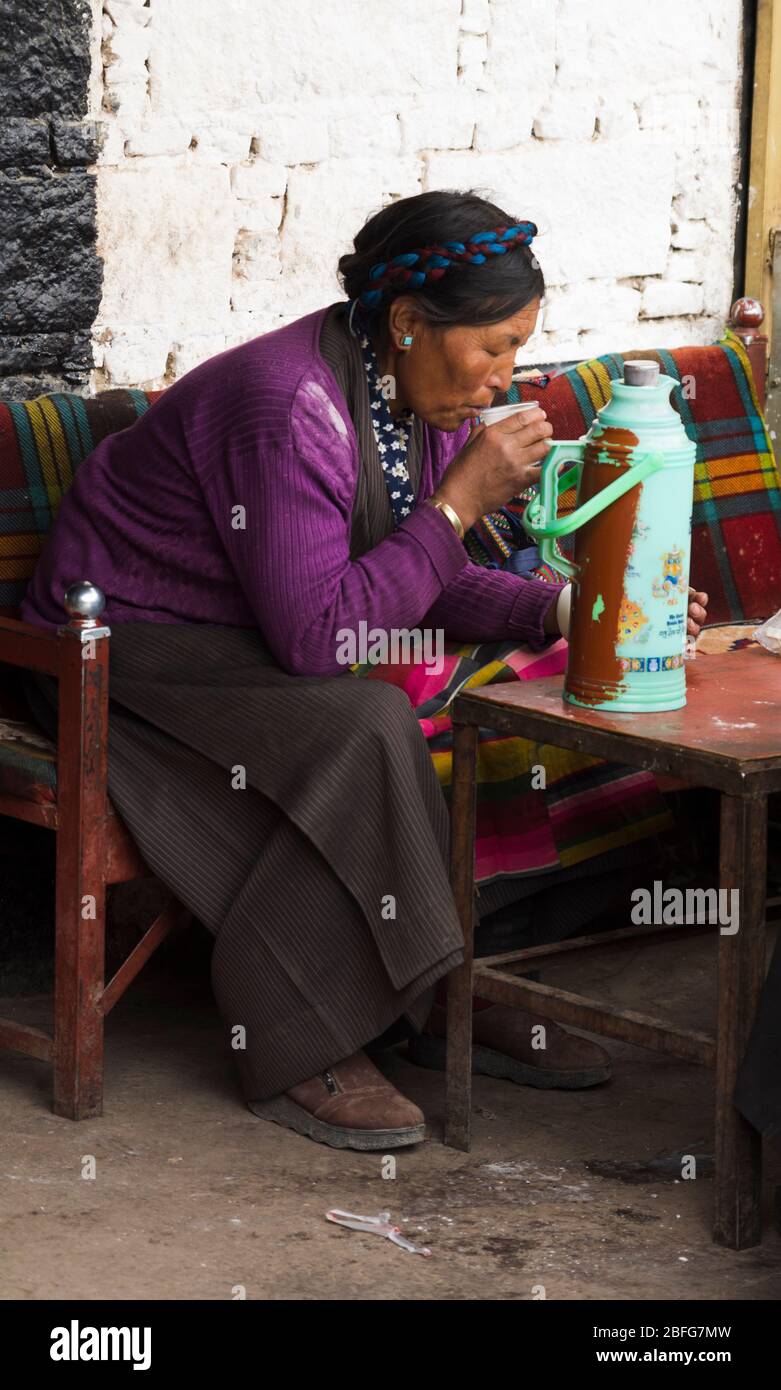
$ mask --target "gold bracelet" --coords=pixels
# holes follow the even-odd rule
[[[442,501],[432,502],[433,506],[444,514],[455,530],[460,540],[464,541],[464,527],[458,515],[455,511],[448,503]]]

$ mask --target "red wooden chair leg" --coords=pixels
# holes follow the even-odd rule
[[[64,862],[68,855],[58,853],[57,877],[54,1018],[54,1113],[75,1121],[100,1116],[103,1110],[104,1015],[101,1002],[104,986],[105,934],[105,885],[90,883],[81,863],[76,873]]]
[[[92,637],[97,625],[74,615],[63,630],[58,721],[58,805],[55,974],[54,1112],[76,1121],[102,1114],[105,944],[107,777],[108,645],[105,635]],[[92,585],[81,586],[91,598]]]

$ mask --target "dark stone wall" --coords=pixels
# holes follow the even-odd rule
[[[90,11],[84,0],[0,0],[0,399],[21,400],[52,390],[84,390],[92,365],[90,333],[100,302],[102,267],[96,253],[95,175],[87,171],[96,157],[100,128],[85,120],[90,69]],[[0,994],[30,993],[50,988],[53,962],[55,835],[35,826],[0,817]]]
[[[85,119],[90,71],[90,8],[83,0],[0,0],[0,329],[0,399],[26,399],[50,390],[85,390],[92,363],[90,333],[100,302],[102,265],[96,253],[96,209],[95,176],[88,168],[95,163],[101,137],[101,123]]]

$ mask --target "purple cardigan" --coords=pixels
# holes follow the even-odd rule
[[[548,640],[542,620],[562,588],[473,564],[443,513],[418,504],[395,532],[356,561],[349,558],[351,515],[359,468],[357,438],[343,397],[318,348],[324,309],[211,358],[171,386],[132,427],[107,437],[79,468],[61,506],[21,608],[23,620],[51,628],[66,620],[61,597],[69,584],[87,578],[106,592],[106,621],[196,622],[258,627],[278,663],[290,673],[312,676],[344,674],[346,668],[336,660],[338,631],[365,620],[369,628],[442,627],[447,637],[474,642],[514,638],[539,650]],[[426,426],[418,503],[431,494],[468,435],[466,426],[451,435]]]

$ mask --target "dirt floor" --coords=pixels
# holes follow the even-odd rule
[[[51,1115],[49,1067],[14,1054],[0,1053],[0,1204],[0,1298],[55,1298],[466,1300],[777,1299],[781,1294],[781,1239],[774,1223],[774,1193],[781,1180],[781,1154],[766,1147],[764,1240],[757,1248],[735,1254],[711,1244],[712,1076],[703,1069],[609,1041],[615,1069],[611,1083],[586,1093],[547,1092],[476,1078],[473,1149],[469,1155],[442,1146],[442,1075],[417,1069],[398,1052],[384,1054],[383,1068],[426,1110],[430,1136],[424,1146],[397,1153],[395,1178],[383,1177],[383,1156],[333,1151],[255,1117],[243,1105],[209,992],[206,957],[179,941],[150,965],[108,1022],[105,1115],[79,1125]],[[700,938],[663,947],[600,951],[599,957],[545,969],[543,978],[702,1028],[713,1026],[715,940]],[[334,1227],[323,1216],[334,1205],[369,1215],[388,1208],[409,1237],[432,1248],[431,1259],[409,1254],[381,1238]],[[0,1010],[33,1021],[47,1017],[45,999],[1,1001]],[[697,1179],[681,1179],[681,1155],[696,1157]],[[84,1177],[93,1156],[96,1177]]]

